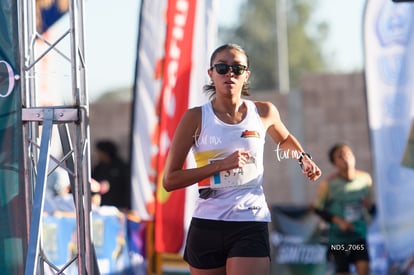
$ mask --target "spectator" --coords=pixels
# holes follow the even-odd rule
[[[101,205],[107,205],[114,206],[122,210],[130,209],[130,189],[129,170],[128,166],[119,156],[117,147],[114,142],[106,140],[102,140],[96,143],[98,164],[92,169],[92,178],[98,181],[102,184],[109,184],[109,190],[105,193],[101,192],[102,198]]]
[[[75,213],[75,207],[73,195],[70,192],[71,188],[68,173],[62,168],[58,168],[50,174],[47,180],[47,190],[45,197],[44,211],[51,216],[57,212],[64,212]]]
[[[344,143],[337,143],[329,151],[329,159],[337,170],[335,173],[323,180],[319,186],[318,195],[313,207],[316,213],[330,225],[329,232],[329,249],[335,265],[336,274],[349,274],[351,264],[354,264],[358,275],[369,275],[369,254],[366,240],[369,214],[374,214],[375,210],[371,176],[367,172],[356,169],[355,164],[355,157],[350,146]]]

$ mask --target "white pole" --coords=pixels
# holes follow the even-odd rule
[[[280,93],[284,94],[288,93],[290,89],[288,53],[288,40],[287,31],[286,8],[286,0],[276,0],[276,9],[277,31],[277,62],[279,85],[279,89]]]

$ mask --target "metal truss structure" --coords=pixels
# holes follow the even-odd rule
[[[50,42],[42,35],[36,31],[36,0],[18,0],[18,9],[20,68],[20,77],[21,83],[25,184],[25,197],[27,212],[26,222],[28,226],[28,240],[25,267],[25,274],[45,274],[45,267],[57,274],[62,274],[70,268],[77,270],[75,274],[99,274],[91,236],[91,216],[90,187],[89,180],[90,176],[89,111],[88,95],[86,91],[84,25],[84,0],[69,0],[69,26],[56,41]],[[74,255],[64,266],[56,267],[44,254],[42,248],[42,219],[47,177],[58,167],[65,169],[69,176],[76,212],[76,247]],[[53,51],[59,54],[67,63],[68,68],[70,68],[71,94],[72,101],[66,106],[39,106],[37,101],[38,87],[35,76],[37,72],[40,61]],[[66,55],[58,49],[58,45],[65,39],[69,39],[70,49],[70,54]],[[53,138],[61,145],[61,154],[54,156],[51,147]],[[38,53],[36,45],[39,41],[47,45],[47,49]],[[58,135],[51,134],[57,128]]]

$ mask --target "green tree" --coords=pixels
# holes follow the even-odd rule
[[[278,89],[279,83],[277,69],[277,28],[276,22],[277,0],[248,0],[243,3],[240,10],[239,20],[239,24],[233,27],[219,28],[219,40],[225,43],[230,42],[240,44],[246,51],[249,55],[252,73],[251,77],[252,89],[258,89],[262,90],[273,89]],[[316,7],[315,0],[287,0],[286,5],[287,17],[286,15],[289,72],[291,89],[299,88],[300,83],[300,79],[303,74],[307,72],[317,72],[326,68],[326,62],[322,53],[321,44],[325,39],[328,32],[328,27],[326,23],[316,23],[311,21],[312,10]]]
[[[97,99],[93,100],[94,103],[100,102],[98,103],[122,102],[127,102],[132,100],[133,89],[130,87],[118,87],[120,88],[116,88],[108,90],[102,93]]]

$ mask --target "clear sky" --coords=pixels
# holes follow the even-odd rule
[[[332,56],[335,63],[334,68],[340,71],[350,71],[361,70],[363,67],[363,19],[366,0],[319,0],[318,8],[316,10],[315,17],[316,19],[328,22],[330,28],[329,37],[324,48],[327,54]]]
[[[134,0],[122,0],[122,6],[118,0],[87,0],[85,6],[85,19],[86,37],[88,90],[92,102],[103,92],[121,87],[132,87],[135,67],[138,14],[140,1]],[[325,54],[331,57],[334,62],[333,67],[336,72],[348,72],[362,69],[363,64],[362,41],[362,27],[363,11],[365,4],[365,0],[317,0],[317,5],[313,20],[318,21],[326,21],[330,27],[329,39],[323,46]],[[238,7],[246,0],[218,0],[218,23],[225,25],[232,24],[237,21],[238,13]]]

